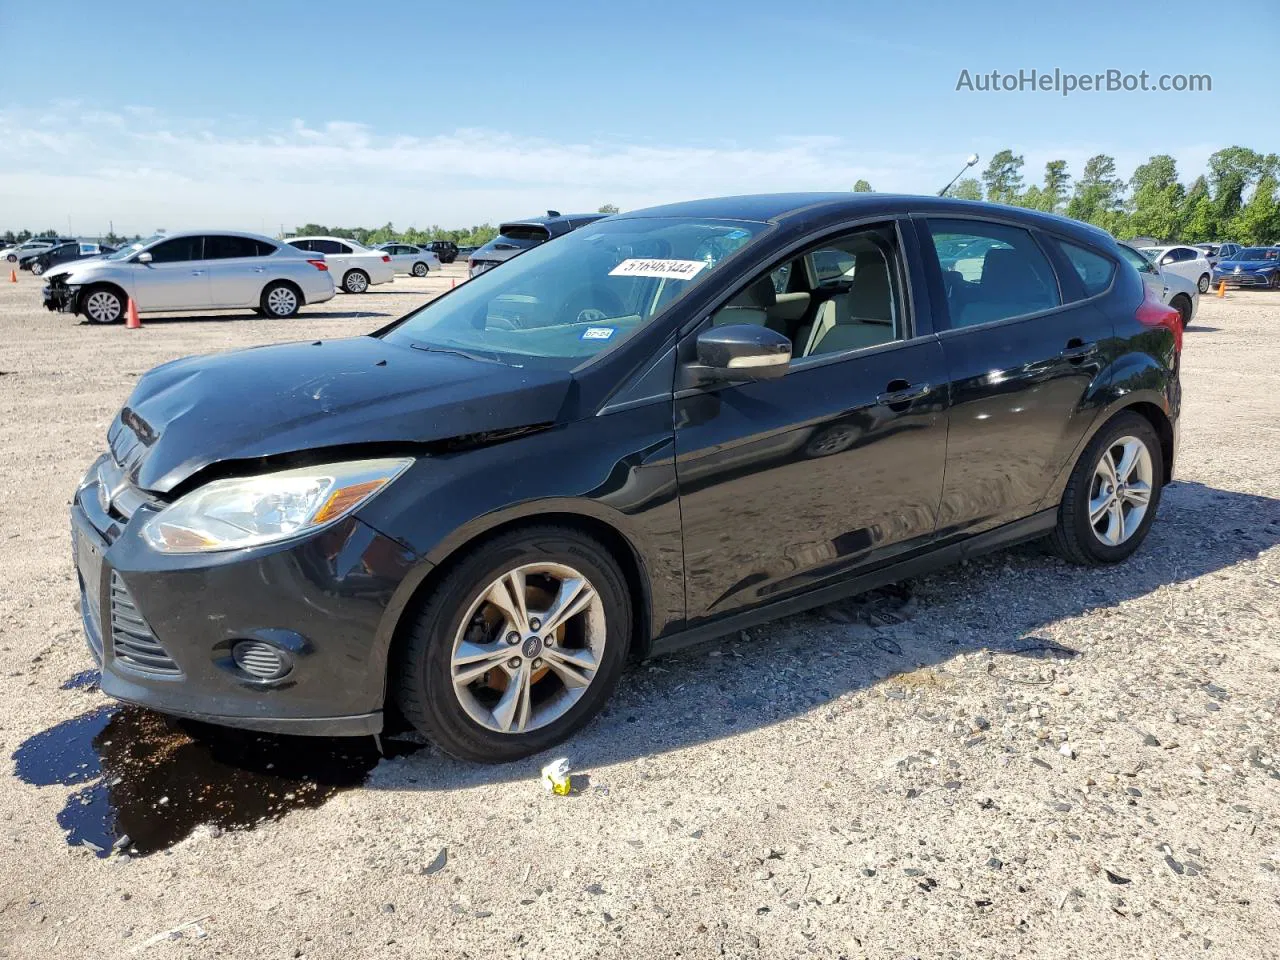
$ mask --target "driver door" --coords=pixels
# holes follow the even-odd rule
[[[149,248],[152,260],[148,263],[138,263],[136,255],[133,260],[134,295],[140,311],[185,310],[203,310],[212,307],[212,296],[209,263],[203,259],[204,236],[195,235],[170,239]]]

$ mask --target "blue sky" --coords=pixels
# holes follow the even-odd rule
[[[985,159],[1004,146],[1026,156],[1028,180],[1038,179],[1046,160],[1064,157],[1075,175],[1094,152],[1114,154],[1123,176],[1153,152],[1172,152],[1189,181],[1214,149],[1234,143],[1280,153],[1280,86],[1274,29],[1218,30],[1230,7],[1165,1],[1159,4],[802,3],[511,3],[493,0],[472,4],[281,2],[0,2],[0,62],[9,96],[0,97],[0,229],[64,225],[84,234],[105,230],[108,219],[127,232],[204,225],[276,231],[309,220],[335,224],[460,225],[556,209],[593,209],[607,201],[629,208],[695,196],[794,189],[849,189],[860,176],[882,191],[934,192],[974,150]],[[1051,70],[1208,74],[1214,79],[1210,93],[956,92],[960,72]]]

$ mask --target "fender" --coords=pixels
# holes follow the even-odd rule
[[[1083,405],[1099,407],[1099,411],[1038,505],[1037,510],[1047,509],[1058,503],[1079,458],[1102,427],[1121,410],[1140,404],[1150,404],[1162,412],[1176,444],[1177,393],[1177,376],[1147,355],[1130,352],[1118,357],[1103,375],[1098,376]],[[1175,450],[1166,450],[1166,464],[1172,466]],[[1165,483],[1171,478],[1171,469],[1166,469]]]

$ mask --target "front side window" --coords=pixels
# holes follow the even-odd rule
[[[150,248],[152,264],[193,261],[202,259],[203,237],[198,235],[171,239],[160,243]]]
[[[888,225],[861,229],[828,241],[749,283],[712,316],[712,325],[753,324],[767,326],[791,339],[793,360],[797,365],[809,358],[823,357],[893,342],[906,337],[905,320],[904,277],[895,227]]]
[[[570,369],[626,340],[715,272],[766,228],[765,223],[672,217],[664,218],[613,219],[599,222],[535,247],[496,270],[481,274],[444,297],[425,306],[384,334],[386,340],[424,349],[454,350],[510,364]]]
[[[970,220],[928,219],[942,273],[951,328],[966,327],[1035,313],[1062,305],[1056,277],[1045,255],[1030,232],[1020,228],[994,223]]]

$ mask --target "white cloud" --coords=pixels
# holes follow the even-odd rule
[[[0,109],[0,229],[39,229],[71,219],[76,232],[102,232],[110,219],[121,233],[203,225],[274,231],[310,221],[339,225],[462,225],[536,213],[544,209],[591,210],[608,201],[626,209],[705,196],[789,190],[847,190],[862,177],[882,191],[932,192],[953,176],[960,158],[931,152],[886,150],[869,131],[866,142],[826,135],[780,138],[761,143],[564,142],[467,127],[429,137],[381,133],[359,123],[331,121],[318,125],[296,118],[273,129],[242,133],[245,122],[169,118],[148,107],[129,105],[112,110],[62,100],[44,110]],[[1025,149],[1028,181],[1038,180],[1045,160],[1063,156],[1077,175],[1087,155],[1104,150],[1086,143]],[[1117,158],[1122,176],[1146,155],[1133,150]],[[1202,165],[1207,148],[1196,147],[1187,159]]]

